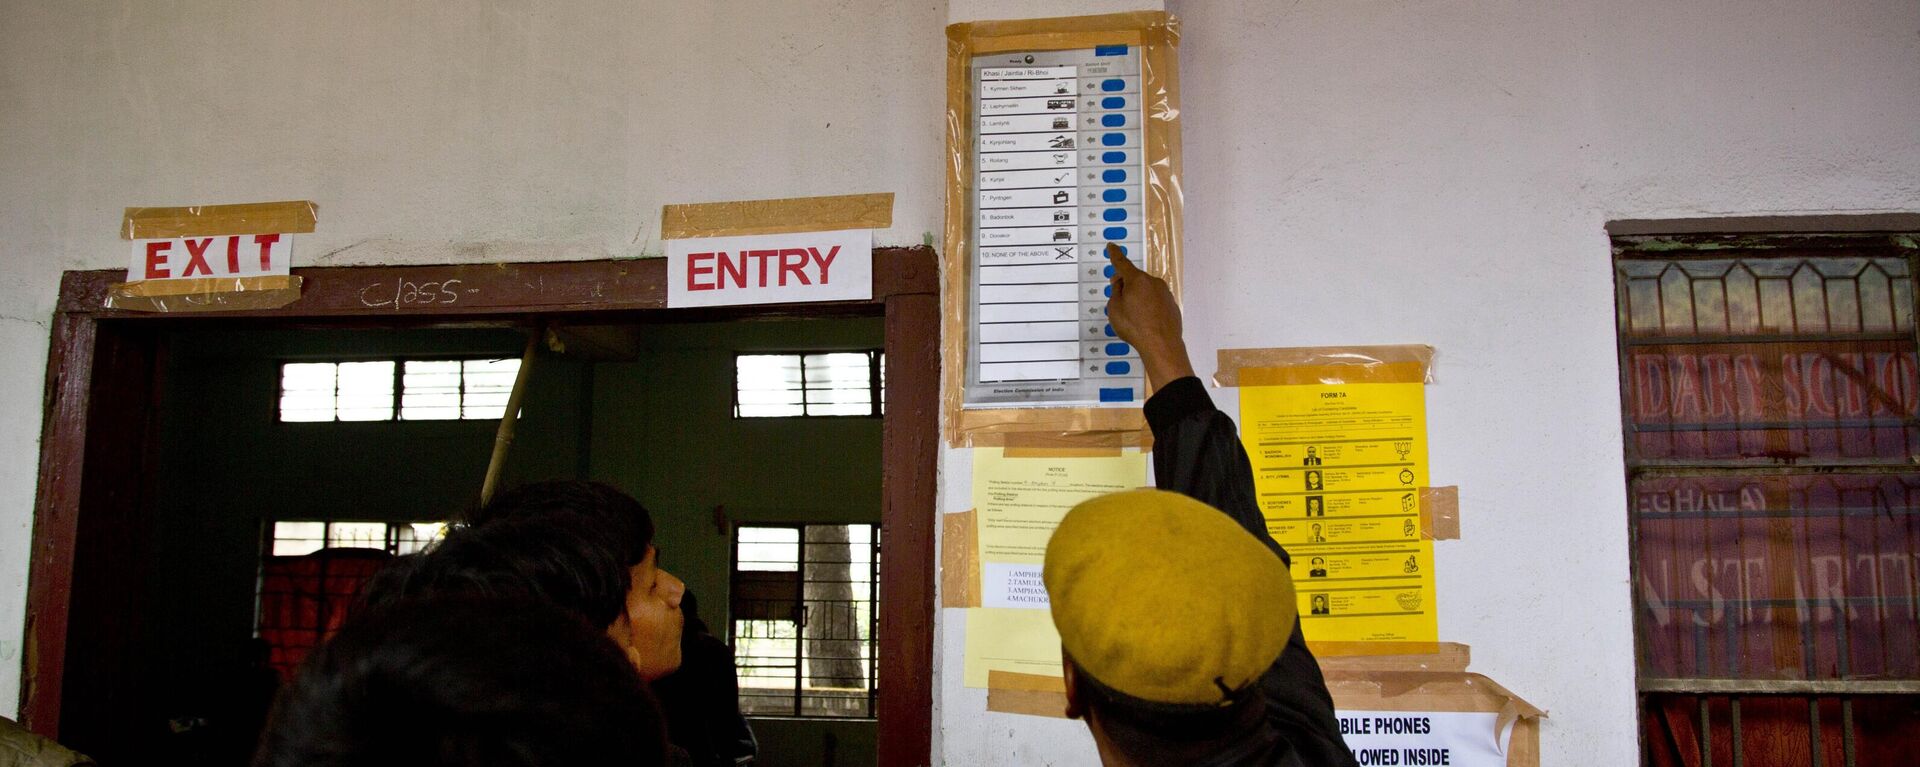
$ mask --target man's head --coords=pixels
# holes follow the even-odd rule
[[[1074,508],[1060,523],[1048,545],[1043,573],[1066,662],[1070,715],[1086,717],[1102,746],[1140,764],[1214,754],[1260,727],[1263,702],[1257,681],[1277,661],[1290,635],[1298,611],[1291,579],[1279,557],[1222,513],[1186,496],[1155,490],[1136,490],[1094,498]]]
[[[517,520],[541,520],[573,526],[588,535],[599,537],[627,570],[624,605],[608,626],[609,634],[630,653],[642,675],[649,680],[664,676],[679,667],[682,621],[679,606],[685,585],[671,573],[659,567],[653,523],[647,510],[636,499],[605,483],[577,480],[557,480],[529,484],[500,493],[490,502],[469,512],[463,524],[476,530]]]
[[[361,615],[312,655],[278,701],[255,761],[256,767],[539,767],[590,764],[663,765],[666,748],[661,717],[642,680],[602,632],[573,614],[539,601],[474,597],[445,597],[427,600],[396,600]]]
[[[603,629],[614,625],[625,612],[629,582],[628,568],[621,560],[618,549],[592,533],[589,521],[574,516],[561,514],[543,519],[506,519],[484,527],[455,527],[427,553],[405,556],[371,579],[360,595],[363,609],[375,609],[400,600],[452,595],[523,599],[551,604]]]

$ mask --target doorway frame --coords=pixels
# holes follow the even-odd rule
[[[865,301],[668,309],[665,259],[305,268],[292,270],[305,281],[301,299],[280,309],[225,312],[142,313],[105,308],[111,285],[125,280],[122,269],[64,272],[50,339],[32,539],[20,703],[21,721],[38,734],[60,736],[72,640],[114,642],[99,633],[128,635],[124,602],[89,594],[111,588],[106,573],[75,572],[76,558],[113,561],[144,545],[137,532],[147,521],[155,444],[154,403],[158,398],[162,331],[210,326],[372,328],[530,324],[537,321],[662,323],[764,318],[884,316],[884,350],[889,359],[882,430],[881,591],[887,595],[879,626],[878,764],[926,765],[931,758],[934,527],[939,447],[940,307],[938,259],[931,247],[875,248],[873,295]],[[127,690],[99,689],[108,711],[129,705]],[[112,673],[95,672],[75,678],[112,679]]]

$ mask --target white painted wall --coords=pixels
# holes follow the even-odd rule
[[[1241,2],[1174,2],[1183,19],[1189,337],[1203,371],[1217,347],[1422,342],[1442,351],[1429,402],[1435,481],[1461,486],[1464,540],[1440,544],[1441,636],[1473,645],[1475,666],[1553,713],[1543,731],[1546,764],[1633,764],[1635,754],[1626,533],[1605,220],[1621,218],[1920,210],[1920,5],[1909,0],[1611,0],[1573,5],[1494,0]],[[649,252],[663,202],[894,190],[897,224],[879,242],[910,245],[941,226],[944,23],[978,18],[1133,9],[1155,4],[1079,0],[1046,6],[997,0],[740,2],[151,2],[42,3],[0,0],[0,331],[0,456],[0,594],[0,714],[14,702],[48,320],[60,270],[118,266],[125,256],[115,231],[121,207],[310,197],[321,204],[321,231],[301,241],[300,263],[353,264],[627,257]],[[958,686],[960,632],[943,615],[938,636],[936,752],[952,765],[1093,764],[1092,748],[1081,724],[983,713],[984,695]],[[968,454],[944,455],[942,511],[971,508]]]

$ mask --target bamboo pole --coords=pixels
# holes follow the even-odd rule
[[[518,415],[542,334],[538,328],[529,336],[506,407],[497,429],[492,452],[483,482],[480,497],[480,505],[488,504],[493,496],[511,444],[514,438]]]

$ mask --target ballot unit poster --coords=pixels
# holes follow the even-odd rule
[[[971,64],[973,185],[968,210],[972,238],[968,292],[968,347],[963,406],[971,408],[1056,406],[1137,407],[1144,398],[1144,374],[1136,351],[1118,337],[1104,315],[1110,272],[1104,248],[1112,242],[1138,262],[1144,257],[1144,132],[1140,47],[1127,44],[1082,49],[1003,52],[974,57]]]
[[[1387,641],[1438,641],[1432,542],[1422,535],[1420,490],[1428,485],[1424,389],[1422,383],[1365,383],[1241,386],[1242,439],[1254,470],[1256,491],[1269,533],[1290,552],[1303,633],[1310,642]]]

